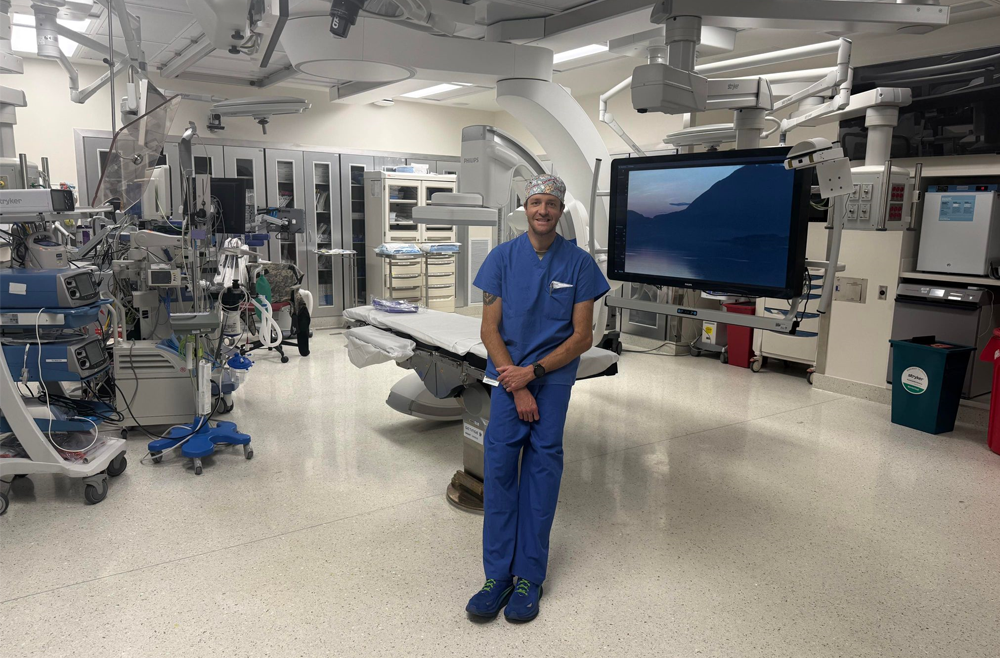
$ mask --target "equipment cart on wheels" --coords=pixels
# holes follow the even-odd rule
[[[127,465],[124,440],[101,434],[100,425],[107,416],[114,413],[114,407],[96,400],[78,400],[75,415],[59,420],[53,415],[41,418],[28,406],[34,399],[25,396],[19,387],[37,382],[51,402],[50,395],[67,393],[61,384],[72,380],[72,372],[57,370],[57,358],[41,357],[51,349],[67,349],[67,345],[81,342],[81,333],[64,331],[95,325],[104,311],[114,317],[115,311],[108,300],[100,300],[90,305],[74,308],[9,309],[0,316],[0,332],[4,340],[4,354],[0,361],[0,413],[0,435],[9,434],[4,442],[6,457],[0,460],[0,516],[8,510],[12,482],[19,477],[49,473],[82,479],[85,484],[84,497],[88,504],[100,503],[108,494],[108,478],[122,475]],[[111,367],[104,338],[93,337],[87,344],[92,348],[72,346],[78,357],[77,366],[83,370],[78,381],[82,382],[106,376]],[[85,449],[73,450],[56,442],[70,432],[88,432],[95,431],[91,445]],[[56,404],[52,403],[45,408],[48,415]],[[92,363],[89,359],[104,359]],[[91,416],[84,408],[92,410]]]

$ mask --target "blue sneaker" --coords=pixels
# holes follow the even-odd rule
[[[539,602],[543,592],[542,584],[534,584],[520,577],[514,592],[504,611],[505,618],[509,621],[516,622],[525,622],[533,620],[539,614]]]
[[[498,581],[494,579],[488,579],[481,590],[471,598],[466,608],[467,612],[473,616],[492,619],[497,616],[499,612],[507,603],[514,589],[512,580]]]

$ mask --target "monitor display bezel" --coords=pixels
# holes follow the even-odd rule
[[[802,293],[811,186],[811,171],[794,170],[792,199],[789,210],[789,247],[784,284],[779,287],[744,284],[732,281],[694,280],[624,271],[624,244],[619,245],[616,239],[618,226],[627,226],[628,187],[625,181],[631,171],[643,170],[762,164],[783,164],[791,147],[776,147],[690,154],[621,158],[613,161],[611,167],[611,180],[608,247],[608,277],[612,280],[692,289],[752,297],[770,297],[790,299]]]

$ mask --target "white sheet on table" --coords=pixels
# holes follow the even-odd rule
[[[372,326],[351,328],[347,333],[347,347],[350,359],[353,364],[360,368],[387,362],[391,360],[399,362],[411,358],[416,345],[413,341],[390,333]]]
[[[370,305],[345,310],[344,315],[349,319],[410,336],[417,341],[435,346],[461,356],[471,353],[483,359],[487,359],[487,350],[479,338],[481,322],[479,318],[421,308],[416,314],[396,314],[379,311]],[[617,354],[597,347],[593,347],[582,355],[577,380],[601,374],[620,360]]]

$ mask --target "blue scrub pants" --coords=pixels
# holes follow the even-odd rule
[[[555,512],[563,466],[563,432],[572,386],[533,383],[527,386],[536,399],[540,420],[530,423],[522,421],[518,416],[513,396],[501,386],[494,387],[491,397],[490,419],[484,439],[485,452],[483,558],[486,577],[502,581],[516,575],[533,583],[541,583],[545,580],[549,546],[549,536]]]

